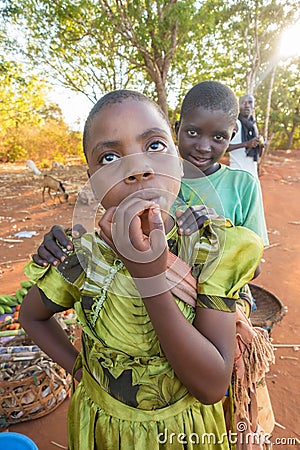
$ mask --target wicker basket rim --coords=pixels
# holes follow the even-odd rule
[[[254,299],[257,306],[257,309],[251,313],[251,318],[252,322],[263,322],[259,324],[275,323],[281,320],[285,314],[286,310],[282,302],[276,295],[262,287],[251,283],[249,283],[250,290],[253,294]],[[262,302],[261,295],[265,297]]]

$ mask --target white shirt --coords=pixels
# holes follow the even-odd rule
[[[229,152],[230,160],[230,167],[233,168],[242,169],[250,173],[258,178],[257,162],[253,160],[253,157],[247,156],[245,147],[243,147]],[[240,120],[237,120],[237,124],[238,130],[235,136],[230,142],[230,144],[238,144],[242,142],[242,126]]]

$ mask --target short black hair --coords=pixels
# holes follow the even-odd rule
[[[163,120],[165,120],[168,126],[170,127],[169,121],[167,117],[157,103],[156,103],[145,95],[139,92],[131,90],[119,89],[121,90],[115,90],[108,93],[98,100],[91,110],[86,120],[83,133],[83,149],[86,158],[86,151],[88,136],[93,120],[97,113],[103,108],[108,105],[112,104],[121,103],[127,99],[131,99],[151,104],[155,107],[161,116]]]
[[[228,87],[220,82],[210,80],[199,83],[189,90],[184,99],[181,107],[180,116],[180,121],[184,114],[185,114],[192,109],[200,107],[210,111],[222,111],[228,115],[230,121],[233,125],[237,121],[239,110],[238,100],[233,91]]]
[[[253,95],[251,94],[246,94],[244,95],[239,98],[239,104],[241,105],[243,101],[247,98],[251,98],[253,101],[253,106],[255,102],[255,99]]]

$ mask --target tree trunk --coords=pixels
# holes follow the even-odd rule
[[[159,105],[163,111],[166,115],[168,118],[168,108],[166,91],[165,86],[162,82],[159,82],[155,81],[156,90],[157,94],[157,101]]]
[[[261,167],[263,166],[264,160],[269,150],[269,147],[272,139],[268,137],[268,128],[270,115],[271,105],[272,94],[277,64],[275,64],[272,70],[271,75],[270,83],[268,92],[268,96],[267,103],[265,120],[264,133],[265,147],[262,156],[259,161],[258,166],[258,173],[260,174]]]
[[[291,130],[291,131],[287,133],[288,135],[288,141],[286,146],[286,150],[290,149],[292,146],[294,135],[296,129],[296,125],[294,122]]]
[[[269,120],[270,116],[271,104],[272,94],[275,76],[276,71],[277,67],[277,64],[275,64],[272,70],[271,75],[269,88],[268,92],[268,96],[267,103],[265,120],[264,133],[264,137],[268,142],[268,132]],[[268,144],[267,142],[266,151],[268,148]]]

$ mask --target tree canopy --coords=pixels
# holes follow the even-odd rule
[[[269,129],[269,135],[284,133],[287,139],[293,127],[291,120],[282,128],[273,122],[275,115],[271,114],[271,127],[266,126],[268,103],[275,108],[279,94],[272,100],[273,85],[270,81],[270,73],[279,63],[278,45],[281,32],[297,19],[297,4],[292,0],[203,0],[199,1],[161,0],[152,1],[146,0],[7,0],[2,3],[2,18],[22,36],[21,40],[8,38],[6,42],[11,51],[20,55],[42,76],[58,80],[61,84],[84,94],[94,102],[106,91],[119,88],[132,88],[140,90],[154,98],[167,113],[174,119],[183,95],[193,84],[206,79],[220,80],[232,87],[238,96],[248,91],[254,93],[257,100],[257,111],[262,129]],[[291,89],[290,83],[297,83],[297,75],[293,74],[292,64],[286,66],[287,71],[286,82]],[[288,117],[294,116],[297,109],[297,100],[290,95]],[[276,74],[277,81],[284,73],[279,69]],[[280,90],[280,83],[275,82],[274,90]],[[297,136],[297,131],[293,131],[292,137]]]

